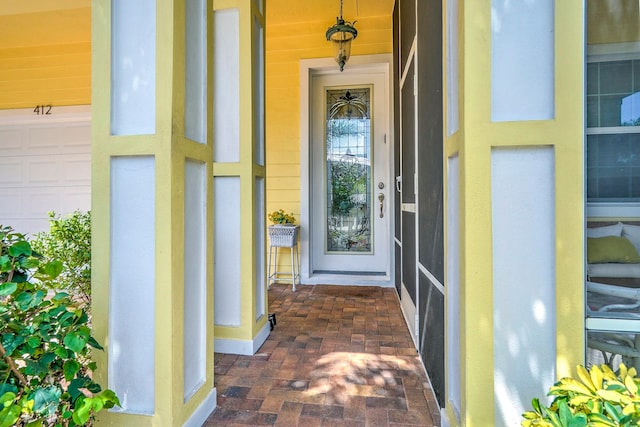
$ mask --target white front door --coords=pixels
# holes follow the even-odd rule
[[[384,72],[367,72],[354,74],[332,74],[316,75],[311,78],[310,139],[310,230],[309,234],[310,268],[312,274],[332,274],[377,276],[388,279],[390,275],[390,243],[393,188],[389,180],[390,168],[391,144],[388,140],[389,130],[389,109],[388,78]]]

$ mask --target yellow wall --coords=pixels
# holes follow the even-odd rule
[[[335,23],[336,10],[328,9],[318,21],[293,24],[268,25],[266,33],[266,119],[267,207],[268,212],[281,208],[288,212],[293,212],[299,220],[300,204],[300,82],[299,60],[303,59],[331,57],[332,53],[330,43],[325,40],[326,29]],[[373,54],[388,53],[392,52],[392,19],[390,10],[389,15],[361,19],[355,24],[359,35],[352,44],[352,56]],[[267,1],[267,22],[278,13]],[[350,16],[344,15],[345,20],[351,20]]]
[[[83,7],[7,15],[0,14],[0,89],[0,109],[23,108],[31,108],[41,104],[51,104],[56,106],[81,105],[91,104],[91,15],[90,0],[81,2],[75,1],[74,6],[86,5]]]

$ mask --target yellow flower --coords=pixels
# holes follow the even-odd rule
[[[285,213],[284,209],[279,209],[275,211],[268,214],[268,219],[275,224],[295,224],[295,218],[293,213]]]

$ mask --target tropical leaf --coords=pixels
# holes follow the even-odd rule
[[[67,381],[71,381],[80,370],[81,367],[79,363],[75,360],[71,359],[64,362],[63,368],[64,376]]]
[[[55,260],[57,261],[52,261],[48,263],[44,266],[44,271],[49,277],[53,279],[59,276],[62,272],[64,268],[63,262]]]
[[[17,287],[17,283],[11,282],[6,282],[8,283],[4,283],[0,284],[0,296],[5,296],[13,294],[16,291]]]
[[[631,376],[627,375],[624,379],[624,384],[631,394],[636,395],[637,395],[638,391],[638,387],[637,385]]]
[[[577,379],[566,377],[561,379],[549,389],[549,395],[557,396],[550,407],[544,407],[536,397],[532,401],[533,411],[524,412],[522,426],[529,427],[549,426],[554,427],[621,427],[640,426],[640,396],[638,396],[639,386],[635,368],[627,369],[625,365],[621,364],[617,375],[605,364],[598,366],[594,366],[587,370],[583,365],[576,368]]]
[[[77,353],[81,353],[85,347],[88,341],[87,337],[83,336],[83,335],[76,332],[68,333],[64,338],[64,343],[67,348]]]
[[[22,256],[30,256],[32,253],[31,245],[25,240],[19,240],[12,245],[8,249],[8,255],[15,258]]]
[[[79,425],[84,425],[89,419],[91,415],[92,406],[92,402],[90,398],[80,397],[76,402],[72,417],[74,422]]]
[[[8,405],[0,410],[0,427],[7,427],[14,426],[19,418],[21,413],[21,408],[17,405]]]
[[[573,416],[570,421],[568,425],[568,427],[587,427],[588,423],[588,420],[586,414],[582,413],[578,413]]]
[[[39,413],[45,413],[50,414],[54,413],[56,409],[62,393],[60,389],[54,386],[52,386],[45,388],[39,388],[34,391],[31,396],[34,402],[33,411]]]
[[[604,364],[603,363],[600,367],[603,373],[604,379],[608,381],[615,380],[618,378],[608,365]],[[623,364],[620,365],[621,373],[623,369],[626,377],[626,366]]]
[[[581,405],[586,404],[592,400],[593,398],[592,396],[582,395],[577,395],[569,399],[570,406],[577,407]]]
[[[578,366],[577,368],[577,372],[578,376],[583,383],[588,387],[591,392],[595,392],[596,388],[594,384],[591,379],[591,377],[589,373],[584,366]]]
[[[596,389],[598,389],[602,388],[603,382],[603,374],[599,367],[597,365],[593,365],[590,370],[589,373],[592,383]]]
[[[589,388],[575,379],[568,377],[562,379],[558,385],[552,386],[550,390],[552,391],[556,390],[561,391],[569,391],[582,394],[589,395],[594,395]]]
[[[588,419],[589,417],[589,425],[596,427],[619,427],[618,423],[604,415],[599,413],[595,413],[593,414],[589,414]]]
[[[597,395],[606,400],[612,402],[619,403],[622,397],[622,395],[619,391],[611,390],[603,390],[601,389],[596,392]]]

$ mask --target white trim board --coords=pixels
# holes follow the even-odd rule
[[[264,343],[270,334],[270,324],[267,322],[253,340],[242,340],[219,338],[215,338],[214,343],[214,351],[219,353],[243,355],[254,355]]]
[[[198,427],[202,426],[217,407],[217,391],[214,387],[207,396],[200,404],[192,414],[188,420],[183,424],[183,427]]]

